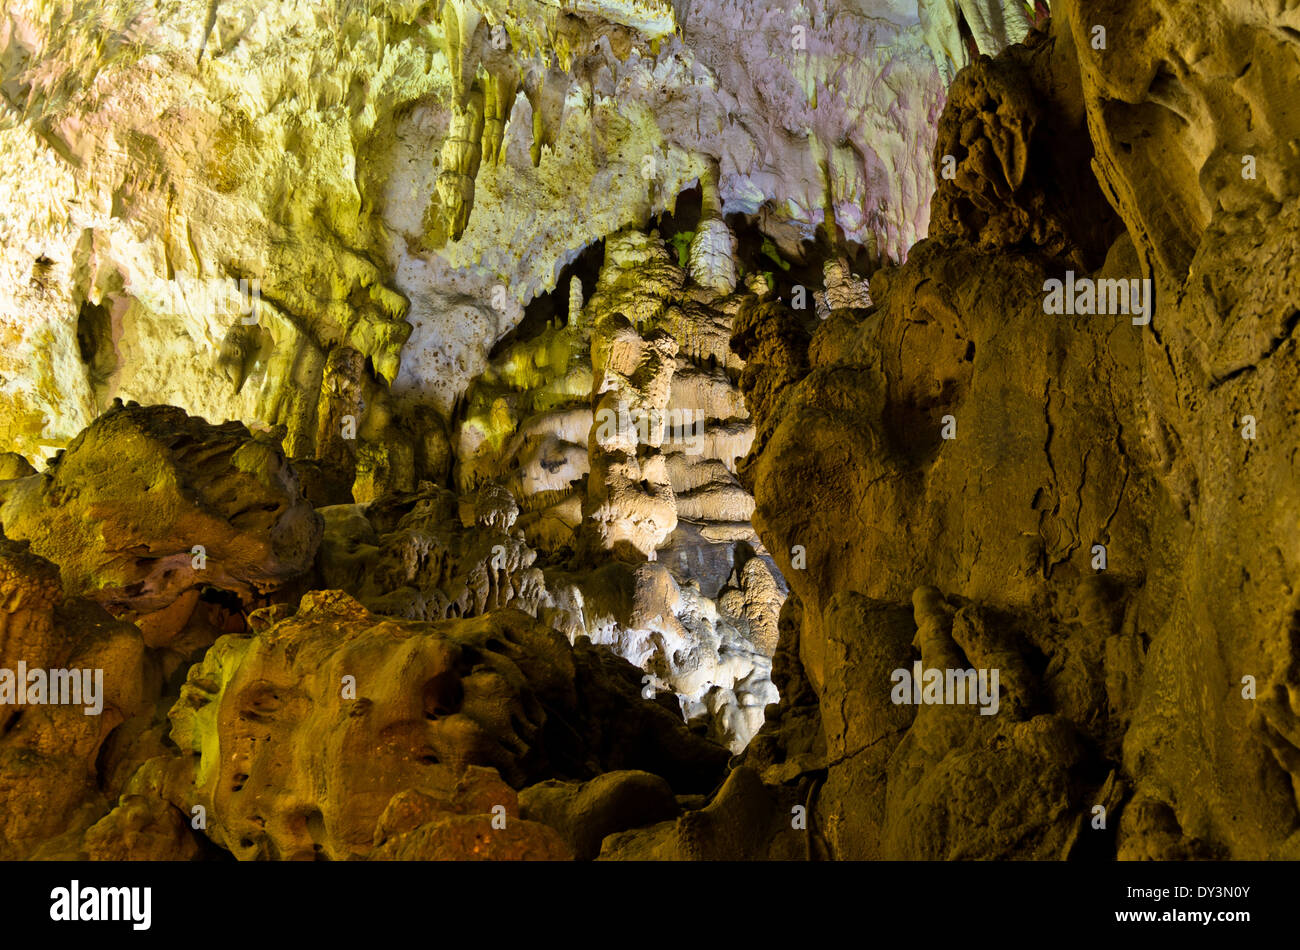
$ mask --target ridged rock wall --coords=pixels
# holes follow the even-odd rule
[[[456,495],[426,483],[419,493],[389,493],[369,505],[310,509],[279,446],[233,422],[214,427],[173,407],[122,405],[101,416],[47,471],[0,481],[0,795],[4,800],[4,858],[193,859],[228,852],[241,859],[567,858],[592,851],[591,828],[611,833],[681,813],[719,783],[729,751],[689,730],[677,698],[646,693],[646,674],[609,651],[566,635],[568,614],[552,605],[531,551],[513,526],[518,508],[506,489],[488,485],[472,499],[463,525]],[[132,488],[143,472],[155,479],[125,500],[111,493]],[[78,692],[49,686],[69,672],[77,676]],[[173,549],[194,545],[183,561]],[[520,793],[545,783],[532,799]]]
[[[580,777],[598,761],[647,765],[688,787],[708,773],[707,752],[693,766],[689,736],[671,733],[678,745],[661,748],[646,714],[664,712],[652,706],[603,732],[585,730],[580,737],[567,725],[582,704],[610,702],[616,694],[583,657],[581,671],[562,636],[511,610],[473,621],[428,624],[375,617],[341,591],[308,594],[292,616],[252,617],[256,635],[224,638],[193,668],[171,715],[171,736],[186,757],[150,762],[144,773],[164,775],[188,812],[201,804],[211,817],[209,836],[240,858],[345,859],[383,849],[382,856],[415,859],[443,858],[463,837],[487,839],[492,857],[569,857],[568,849],[555,829],[520,819],[515,789],[558,773]],[[356,767],[360,750],[378,750],[365,769]]]
[[[374,335],[400,322],[358,293],[332,336],[296,350],[289,369],[271,374],[308,414],[209,424],[178,408],[114,404],[38,472],[26,462],[39,429],[0,458],[0,664],[103,668],[99,715],[37,704],[0,720],[3,855],[14,857],[1072,859],[1300,858],[1294,512],[1299,317],[1300,134],[1288,94],[1300,72],[1300,12],[1211,3],[1064,1],[996,58],[981,55],[955,76],[937,123],[925,181],[936,183],[927,236],[904,261],[861,275],[843,240],[857,225],[823,228],[811,307],[793,309],[761,271],[745,272],[725,211],[744,205],[736,157],[682,149],[678,183],[701,182],[700,224],[675,256],[645,221],[601,220],[587,236],[604,239],[604,260],[585,293],[579,277],[544,327],[506,317],[451,395],[447,420],[421,428],[400,373],[436,375],[405,359],[393,375]],[[527,139],[511,131],[522,109],[553,110],[555,86],[529,87],[529,59],[544,45],[565,77],[603,75],[576,50],[596,32],[630,79],[717,19],[774,14],[743,6],[593,4],[575,14],[586,25],[515,13],[500,60],[488,28],[508,14],[447,5],[430,22],[448,64],[446,101],[410,120],[442,124],[415,191],[436,203],[403,203],[438,255],[486,247],[478,231],[528,201],[528,188],[506,199],[512,156],[563,154],[566,131],[602,115],[559,97],[561,123],[529,121]],[[118,304],[74,300],[59,269],[74,256],[33,258],[21,306],[48,292],[49,313],[78,314],[53,349],[84,370],[87,397],[111,399]],[[895,686],[900,669],[997,671],[982,703],[903,702]],[[275,326],[254,322],[222,341],[227,386],[255,382],[258,353],[281,353]],[[700,452],[653,423],[643,432],[601,428],[602,410],[705,412]],[[541,230],[498,242],[553,283],[580,243],[540,259],[520,252]],[[1003,41],[960,3],[957,36]],[[764,222],[779,258],[800,215]],[[838,115],[794,70],[818,124]]]
[[[757,440],[740,474],[756,496],[755,524],[791,585],[774,672],[783,702],[747,750],[745,763],[767,782],[745,799],[762,816],[810,782],[814,853],[841,858],[1296,858],[1297,852],[1295,621],[1294,483],[1297,296],[1294,231],[1298,202],[1295,119],[1276,83],[1300,73],[1296,12],[1264,13],[1229,4],[1183,4],[1054,3],[1051,31],[958,74],[939,131],[934,168],[939,185],[930,233],[902,266],[872,275],[873,309],[838,309],[817,327],[773,304],[743,310],[735,325]],[[999,669],[996,713],[971,705],[897,703],[893,675],[919,661],[925,669]],[[693,846],[679,824],[620,837],[619,853],[686,853]],[[1070,313],[1052,308],[1052,280],[1074,282]],[[1111,281],[1139,282],[1125,312]],[[726,853],[726,823],[707,840],[708,854]]]

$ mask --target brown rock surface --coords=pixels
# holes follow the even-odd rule
[[[1295,728],[1294,583],[1294,395],[1300,356],[1294,341],[1296,184],[1293,117],[1269,83],[1297,71],[1284,13],[1263,24],[1224,2],[1197,6],[1190,30],[1181,4],[1062,3],[1054,6],[1053,34],[969,68],[956,81],[935,156],[960,149],[956,180],[940,180],[934,229],[901,266],[872,276],[873,311],[835,311],[801,351],[790,315],[738,323],[736,343],[747,360],[746,389],[760,434],[743,470],[757,500],[755,523],[803,608],[791,641],[818,697],[829,771],[815,811],[831,855],[842,857],[1062,857],[1081,852],[1137,857],[1295,858],[1300,731]],[[894,704],[889,672],[920,660],[928,667],[1001,669],[1001,708],[985,718],[969,707]],[[1125,313],[1058,315],[1046,310],[1046,280],[1076,277],[1153,280],[1155,309],[1149,326]],[[754,759],[772,764],[785,737],[779,720],[755,740]],[[1100,186],[1068,190],[1093,146]],[[1242,178],[1242,155],[1258,152],[1259,181]],[[1113,204],[1126,230],[1117,236],[1099,193]],[[1107,26],[1108,48],[1091,47],[1093,25]],[[1093,826],[1095,804],[1106,804],[1109,831]]]
[[[185,811],[202,804],[208,816],[207,835],[240,858],[343,858],[367,856],[380,844],[376,857],[522,856],[567,857],[568,849],[552,831],[518,821],[514,789],[550,776],[583,777],[640,764],[666,776],[684,791],[699,790],[715,780],[727,753],[688,735],[681,720],[638,697],[639,677],[623,660],[573,651],[563,636],[515,610],[500,610],[472,619],[427,623],[375,616],[341,590],[309,593],[292,616],[278,607],[252,618],[257,633],[223,637],[192,670],[171,715],[173,739],[192,765],[192,786],[161,787]],[[503,837],[491,823],[498,805],[511,826]],[[600,726],[576,728],[585,716]]]
[[[66,704],[0,705],[0,858],[479,859],[1300,859],[1300,546],[1297,541],[1300,386],[1300,113],[1294,106],[1300,10],[1221,0],[1059,0],[1045,31],[959,72],[938,125],[931,230],[901,264],[868,272],[843,246],[832,207],[793,275],[774,245],[744,249],[720,203],[718,168],[706,162],[697,230],[673,234],[683,260],[647,225],[608,234],[590,300],[572,276],[567,319],[540,307],[478,364],[488,368],[446,419],[402,405],[394,385],[405,307],[380,287],[330,304],[330,334],[272,347],[261,330],[231,330],[219,360],[237,394],[253,372],[272,376],[272,424],[208,423],[171,406],[113,405],[38,473],[19,456],[0,454],[0,666],[103,671],[102,711]],[[502,70],[467,81],[452,42],[457,103],[443,144],[434,227],[444,239],[468,236],[475,194],[496,209],[502,195],[474,180],[501,162],[518,75]],[[602,413],[708,412],[702,443],[601,427]],[[84,333],[98,400],[113,376],[112,313],[94,304]],[[798,273],[826,276],[813,311],[782,302]],[[1053,281],[1071,289],[1064,313],[1050,304]]]
[[[599,854],[602,842],[608,835],[631,828],[651,824],[676,817],[680,810],[671,788],[661,777],[644,772],[616,771],[603,774],[585,783],[568,783],[551,780],[533,785],[520,794],[520,806],[524,817],[549,825],[561,832],[579,860],[590,860]]]
[[[30,552],[26,544],[0,539],[0,675],[11,679],[0,695],[0,858],[11,860],[31,856],[58,837],[68,839],[53,849],[75,848],[81,833],[112,807],[97,772],[110,769],[122,757],[104,753],[106,740],[125,722],[148,716],[163,683],[136,627],[111,618],[101,607],[82,599],[64,599],[55,565]],[[18,678],[25,671],[29,688],[20,698]],[[62,679],[67,673],[76,678],[76,688]],[[38,698],[36,684],[44,684]]]
[[[33,551],[59,564],[65,589],[122,610],[145,614],[169,606],[190,589],[209,586],[231,591],[248,600],[273,590],[310,568],[321,533],[320,520],[299,492],[296,475],[278,444],[235,423],[213,426],[176,408],[117,405],[98,418],[42,473],[3,483],[0,493],[0,520],[8,537],[29,540]]]

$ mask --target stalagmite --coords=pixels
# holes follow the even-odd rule
[[[825,319],[832,311],[847,308],[866,308],[872,305],[868,280],[852,273],[848,261],[842,257],[826,261],[824,265],[825,290],[813,292],[817,314],[820,319]]]
[[[1048,5],[1038,0],[341,0],[71,4],[12,0],[0,5],[0,860],[198,859],[238,876],[232,859],[1043,860],[1300,859],[1300,605],[1298,567],[1300,175],[1295,2],[1106,0]]]
[[[567,321],[567,325],[571,328],[576,329],[580,326],[582,311],[584,303],[582,282],[577,275],[570,278],[569,287]]]

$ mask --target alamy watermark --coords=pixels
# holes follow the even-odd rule
[[[17,670],[0,669],[0,705],[83,705],[85,715],[100,715],[103,709],[103,669],[28,669],[25,661],[19,661]]]
[[[1152,316],[1153,296],[1152,281],[1148,279],[1106,279],[1076,278],[1074,271],[1066,271],[1065,281],[1053,278],[1044,283],[1044,312],[1049,315],[1132,315],[1132,325],[1149,325]]]
[[[174,280],[165,283],[156,305],[165,307],[174,312],[211,313],[233,313],[241,324],[250,326],[259,323],[262,297],[260,279],[240,278],[236,281],[219,278],[207,279],[178,274]]]
[[[891,699],[894,704],[937,705],[980,705],[980,715],[995,715],[999,707],[999,669],[923,669],[921,661],[916,661],[911,671],[901,668],[894,670],[890,677],[894,685],[891,691]]]
[[[119,887],[81,887],[79,880],[73,879],[68,887],[54,888],[51,892],[50,919],[56,921],[129,921],[136,931],[149,930],[151,925],[151,888],[147,886]]]

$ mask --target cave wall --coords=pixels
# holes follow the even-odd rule
[[[1274,84],[1296,73],[1295,13],[1223,2],[1184,8],[1183,4],[1056,3],[1049,31],[957,75],[941,124],[933,163],[938,187],[928,240],[872,279],[873,310],[837,310],[809,335],[794,314],[755,314],[738,322],[758,435],[742,475],[756,495],[755,525],[792,586],[783,695],[805,679],[817,700],[788,708],[752,748],[756,762],[777,777],[783,743],[826,769],[815,812],[829,852],[837,857],[953,857],[1294,858],[1297,853],[1293,533],[1295,342],[1295,115]],[[1000,668],[1002,687],[997,715],[962,706],[898,704],[891,699],[891,673],[921,660],[925,668]],[[1148,314],[1050,313],[1047,281],[1078,278],[1150,280],[1153,305]]]

